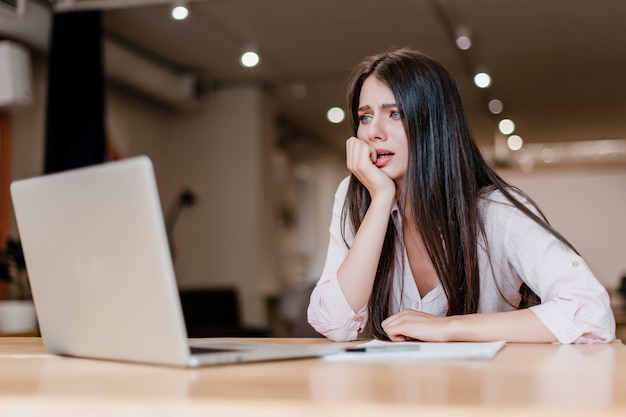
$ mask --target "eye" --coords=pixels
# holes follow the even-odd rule
[[[394,119],[402,119],[402,116],[400,111],[396,110],[397,111],[393,111],[390,113],[390,117]]]
[[[368,114],[364,114],[359,116],[359,119],[361,123],[367,123],[372,120],[372,116]]]

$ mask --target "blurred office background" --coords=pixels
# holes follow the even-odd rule
[[[626,270],[626,31],[626,2],[615,0],[397,0],[321,0],[314,2],[299,0],[1,0],[0,5],[0,40],[8,53],[0,58],[0,86],[10,91],[0,95],[2,153],[2,241],[18,236],[7,195],[9,181],[42,174],[44,167],[51,33],[55,16],[99,11],[104,79],[104,117],[108,159],[147,154],[154,163],[164,213],[171,229],[177,279],[181,290],[235,289],[242,326],[287,335],[300,314],[307,287],[319,277],[325,256],[334,190],[345,174],[344,143],[350,132],[338,109],[328,113],[333,106],[345,110],[345,82],[350,69],[364,57],[394,47],[411,46],[443,62],[457,79],[477,142],[489,160],[505,178],[527,191],[543,208],[550,221],[576,245],[602,283],[611,290],[617,289]],[[248,68],[239,61],[243,52],[257,52],[260,62]],[[186,6],[189,15],[178,21],[170,15],[174,6]],[[85,52],[78,51],[70,61],[80,67]],[[481,87],[478,72],[489,76]],[[511,121],[508,126],[499,126],[502,118]]]

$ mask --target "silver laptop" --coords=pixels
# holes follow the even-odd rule
[[[190,367],[202,365],[321,356],[340,349],[327,345],[266,343],[262,341],[230,341],[217,339],[188,339],[152,165],[146,156],[114,162],[13,182],[11,192],[41,333],[46,349],[55,354],[73,356]]]

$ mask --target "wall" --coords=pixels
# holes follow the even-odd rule
[[[171,109],[155,105],[147,99],[135,95],[125,90],[110,86],[107,90],[107,135],[109,140],[121,157],[125,158],[140,155],[148,155],[153,163],[157,179],[167,176],[168,168],[168,151],[167,146],[170,135],[171,126],[175,119]],[[171,190],[166,190],[159,183],[162,205],[171,198]]]
[[[166,108],[134,97],[112,88],[109,97],[110,134],[123,157],[144,153],[152,158],[159,186],[164,214],[168,214],[183,187],[191,189],[197,197],[197,204],[182,211],[174,228],[173,243],[177,279],[180,287],[235,286],[239,291],[244,324],[251,327],[264,327],[267,323],[265,299],[268,294],[276,290],[273,258],[272,201],[269,154],[273,143],[273,109],[269,100],[260,88],[252,86],[216,90],[210,93],[193,111],[185,112]]]
[[[300,149],[299,156],[295,157],[294,176],[296,180],[297,195],[296,200],[298,227],[295,243],[302,263],[300,281],[306,284],[316,281],[320,277],[325,261],[329,239],[329,228],[336,189],[342,179],[349,174],[345,164],[345,158],[325,149],[305,146],[305,150]]]
[[[245,323],[250,326],[262,326],[266,321],[264,296],[275,290],[273,214],[273,192],[271,180],[271,150],[274,140],[273,123],[274,117],[271,102],[260,88],[252,86],[213,91],[197,112],[181,115],[172,123],[166,147],[168,153],[167,176],[161,180],[170,191],[188,187],[198,195],[198,203],[181,214],[174,236],[176,252],[175,266],[180,284],[185,287],[236,285],[240,291]]]

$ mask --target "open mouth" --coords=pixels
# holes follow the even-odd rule
[[[377,153],[376,154],[377,158],[375,162],[375,165],[380,168],[381,168],[387,165],[387,163],[391,161],[394,154],[393,152],[385,149],[377,149]]]

